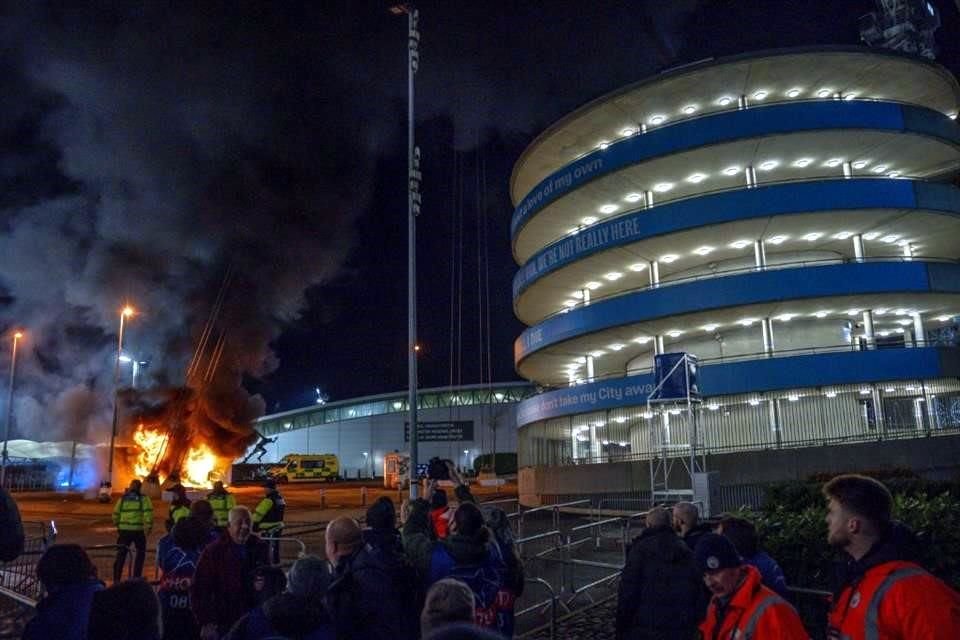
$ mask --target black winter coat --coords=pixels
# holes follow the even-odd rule
[[[404,554],[397,530],[380,530],[368,529],[363,532],[364,546],[353,555],[340,559],[335,569],[334,579],[327,591],[326,605],[334,620],[338,639],[362,640],[388,638],[395,640],[411,640],[416,637],[419,627],[419,614],[422,603],[423,586],[417,572]]]
[[[646,530],[632,542],[622,576],[619,590],[616,621],[617,637],[621,639],[670,639],[685,640],[695,637],[700,616],[702,583],[690,550],[670,527],[659,527]]]

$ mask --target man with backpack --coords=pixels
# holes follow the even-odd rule
[[[339,518],[329,525],[326,536],[326,550],[328,559],[334,563],[334,577],[326,596],[327,605],[333,616],[338,636],[361,640],[390,637],[396,640],[412,640],[417,637],[418,616],[422,605],[422,587],[413,568],[407,560],[395,524],[395,508],[389,497],[380,497],[367,511],[368,528],[361,530],[356,522],[348,518]]]

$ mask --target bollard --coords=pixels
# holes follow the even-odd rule
[[[361,486],[361,506],[367,506],[367,487],[363,486],[362,488]]]
[[[325,489],[321,488],[319,494],[320,492],[320,507],[321,511],[326,509],[325,498]]]

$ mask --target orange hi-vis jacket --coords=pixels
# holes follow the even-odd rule
[[[916,564],[909,562],[896,560],[878,564],[868,569],[859,581],[845,586],[837,598],[829,616],[829,622],[843,640],[955,640],[960,638],[960,594]]]
[[[716,597],[711,602],[705,619],[699,627],[704,640],[808,640],[809,636],[804,627],[798,614],[790,604],[772,590],[762,585],[761,577],[756,567],[744,565],[747,571],[746,577],[727,605],[722,621],[717,619],[718,609]]]

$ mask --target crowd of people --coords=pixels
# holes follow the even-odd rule
[[[696,639],[723,640],[775,639],[806,640],[811,637],[790,601],[785,577],[777,562],[760,548],[757,532],[751,521],[737,517],[722,517],[714,524],[700,521],[696,507],[690,503],[678,503],[669,511],[658,506],[647,513],[645,530],[632,542],[621,577],[617,606],[616,629],[618,640]],[[915,560],[916,541],[912,533],[892,519],[893,499],[888,489],[879,481],[859,475],[842,475],[825,484],[822,491],[829,510],[826,518],[828,543],[841,552],[829,605],[828,640],[943,640],[960,638],[960,594],[922,568]]]
[[[364,528],[353,518],[340,517],[329,523],[325,534],[324,557],[302,556],[285,573],[273,561],[266,541],[254,532],[254,515],[244,506],[229,506],[222,520],[207,501],[196,501],[175,523],[159,560],[162,576],[158,589],[137,577],[105,587],[82,547],[63,543],[49,548],[37,564],[37,575],[46,593],[23,637],[27,640],[62,638],[69,640],[304,640],[454,638],[511,638],[514,606],[523,591],[524,572],[505,513],[496,509],[481,509],[464,483],[456,487],[457,506],[445,502],[432,482],[427,497],[402,504],[399,530],[395,505],[388,497],[380,497],[367,510]],[[761,549],[753,523],[735,516],[702,523],[693,504],[679,503],[671,509],[656,507],[647,513],[643,532],[632,541],[621,577],[615,623],[618,639],[807,639],[809,635],[790,600],[784,576],[775,560]],[[891,519],[892,497],[883,483],[862,476],[846,475],[824,485],[828,542],[843,553],[829,614],[829,640],[870,638],[935,640],[960,637],[960,595],[912,561],[911,533]]]

